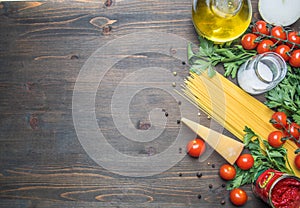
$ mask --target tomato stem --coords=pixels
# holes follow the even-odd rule
[[[288,43],[292,45],[292,49],[293,48],[296,46],[300,47],[300,44],[295,43],[290,41],[287,39],[282,39],[277,37],[271,36],[273,35],[268,35],[258,32],[252,32],[255,34],[260,36],[264,38],[270,38],[275,39],[278,41],[273,45],[277,46],[276,45],[281,42]],[[261,41],[261,38],[260,39]]]

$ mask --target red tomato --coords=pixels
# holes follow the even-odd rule
[[[294,163],[298,170],[299,169],[300,171],[300,154],[297,154],[294,160]]]
[[[247,153],[245,154],[243,154],[239,156],[236,162],[237,165],[240,169],[245,170],[249,170],[254,164],[254,159],[252,155]]]
[[[243,189],[239,188],[234,188],[236,189],[231,190],[230,195],[230,200],[234,205],[239,206],[243,205],[247,202],[248,198],[247,194]]]
[[[275,112],[272,116],[270,121],[274,127],[278,129],[282,129],[286,127],[287,125],[287,117],[285,113],[283,112]]]
[[[258,36],[254,34],[250,33],[248,33],[244,35],[241,40],[241,43],[244,49],[251,50],[256,48],[258,44],[258,43],[254,41],[256,40]]]
[[[284,135],[282,131],[274,131],[272,132],[268,135],[268,142],[272,147],[277,148],[281,147],[284,143],[285,141],[281,139],[284,138]]]
[[[271,36],[275,37],[270,39],[275,43],[277,43],[278,41],[279,45],[282,41],[279,40],[286,40],[287,38],[286,31],[282,28],[284,27],[278,26],[276,26],[272,28],[271,31]]]
[[[279,54],[285,61],[287,61],[291,58],[290,57],[288,54],[290,51],[291,50],[289,46],[282,44],[283,45],[279,45],[275,50],[275,53]]]
[[[259,54],[261,54],[267,52],[273,51],[274,43],[274,42],[268,39],[264,39],[266,40],[263,40],[258,44],[257,49],[256,49]]]
[[[230,180],[234,179],[235,175],[236,175],[236,171],[235,167],[229,164],[225,164],[221,166],[219,172],[221,178],[225,180]]]
[[[294,50],[291,54],[291,56],[289,62],[291,66],[296,67],[300,67],[300,49],[296,49],[298,50]]]
[[[253,26],[252,31],[253,33],[257,32],[262,34],[269,35],[270,33],[269,29],[266,22],[262,20],[260,20],[256,22]]]
[[[300,125],[299,125],[296,123],[292,122],[288,127],[288,131],[289,135],[291,135],[294,139],[298,140],[300,136]]]
[[[205,142],[201,139],[199,138],[195,138],[197,139],[192,140],[188,143],[186,148],[187,150],[187,152],[190,156],[198,158],[196,157],[199,157],[201,155],[202,155],[206,148]]]
[[[287,43],[288,46],[292,48],[293,47],[293,43],[298,44],[300,44],[300,35],[299,33],[295,31],[292,31],[288,33],[288,35],[287,40],[291,42],[292,43]],[[295,46],[296,48],[298,47],[296,46]]]

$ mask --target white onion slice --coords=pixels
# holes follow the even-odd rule
[[[300,0],[259,0],[258,5],[258,9],[261,16],[263,20],[270,24],[274,25],[287,26],[291,25],[297,21],[300,17]]]

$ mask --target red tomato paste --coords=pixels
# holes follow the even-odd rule
[[[258,177],[253,185],[253,190],[254,194],[270,205],[275,208],[300,208],[300,179],[295,176],[288,175],[276,170],[268,169],[258,176]]]
[[[291,178],[287,177],[289,178],[284,178],[276,183],[272,190],[271,191],[271,195],[272,203],[274,207],[283,208],[300,208],[300,181],[294,178]]]

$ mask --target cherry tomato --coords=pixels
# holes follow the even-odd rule
[[[276,26],[272,28],[271,31],[271,36],[275,37],[270,39],[275,43],[277,43],[278,41],[279,45],[282,41],[279,40],[286,40],[287,38],[286,32],[284,31],[283,27],[279,26]]]
[[[292,42],[292,43],[288,43],[286,44],[290,47],[293,47],[293,43],[294,43],[296,44],[300,44],[300,35],[299,33],[295,31],[292,31],[288,33],[288,35],[287,40],[291,42]],[[297,46],[294,47],[297,48]]]
[[[300,154],[297,154],[294,160],[294,163],[298,170],[299,169],[300,171]]]
[[[289,57],[288,52],[290,52],[290,50],[291,50],[289,46],[282,44],[283,45],[279,45],[275,50],[275,53],[279,54],[285,61],[287,61],[290,59],[290,55]]]
[[[267,52],[273,51],[274,43],[274,42],[268,39],[265,39],[263,40],[258,44],[257,49],[256,49],[259,54],[261,54]]]
[[[241,43],[244,49],[251,50],[256,48],[258,44],[258,43],[254,41],[256,40],[258,36],[254,34],[250,33],[248,33],[244,35],[241,40]]]
[[[274,131],[272,132],[268,135],[268,142],[272,147],[277,148],[281,147],[284,143],[285,141],[281,139],[284,138],[284,135],[282,131]]]
[[[199,157],[201,155],[202,155],[206,148],[205,142],[201,139],[199,138],[195,138],[197,139],[192,140],[189,142],[188,143],[186,148],[187,150],[187,152],[190,156],[198,158],[196,157]]]
[[[254,164],[254,159],[252,155],[247,153],[245,154],[243,154],[239,156],[236,162],[237,165],[240,169],[245,170],[249,170]]]
[[[287,125],[287,117],[285,113],[283,112],[275,112],[272,116],[270,121],[274,127],[278,129],[282,129],[286,127]]]
[[[291,135],[294,139],[298,140],[300,136],[300,125],[299,125],[296,123],[292,122],[288,127],[288,131],[289,135]]]
[[[230,195],[230,200],[234,205],[239,206],[243,205],[247,202],[248,198],[247,194],[243,189],[239,188],[234,188],[236,189],[231,190]]]
[[[220,168],[219,173],[221,178],[225,180],[232,180],[236,175],[236,171],[235,167],[229,164],[223,164]]]
[[[291,66],[296,67],[300,67],[300,49],[296,49],[298,50],[294,50],[291,54],[291,56],[289,62]]]
[[[266,22],[262,20],[260,20],[256,22],[253,26],[252,31],[253,33],[257,32],[262,34],[269,35],[270,33],[270,31],[268,27]]]

